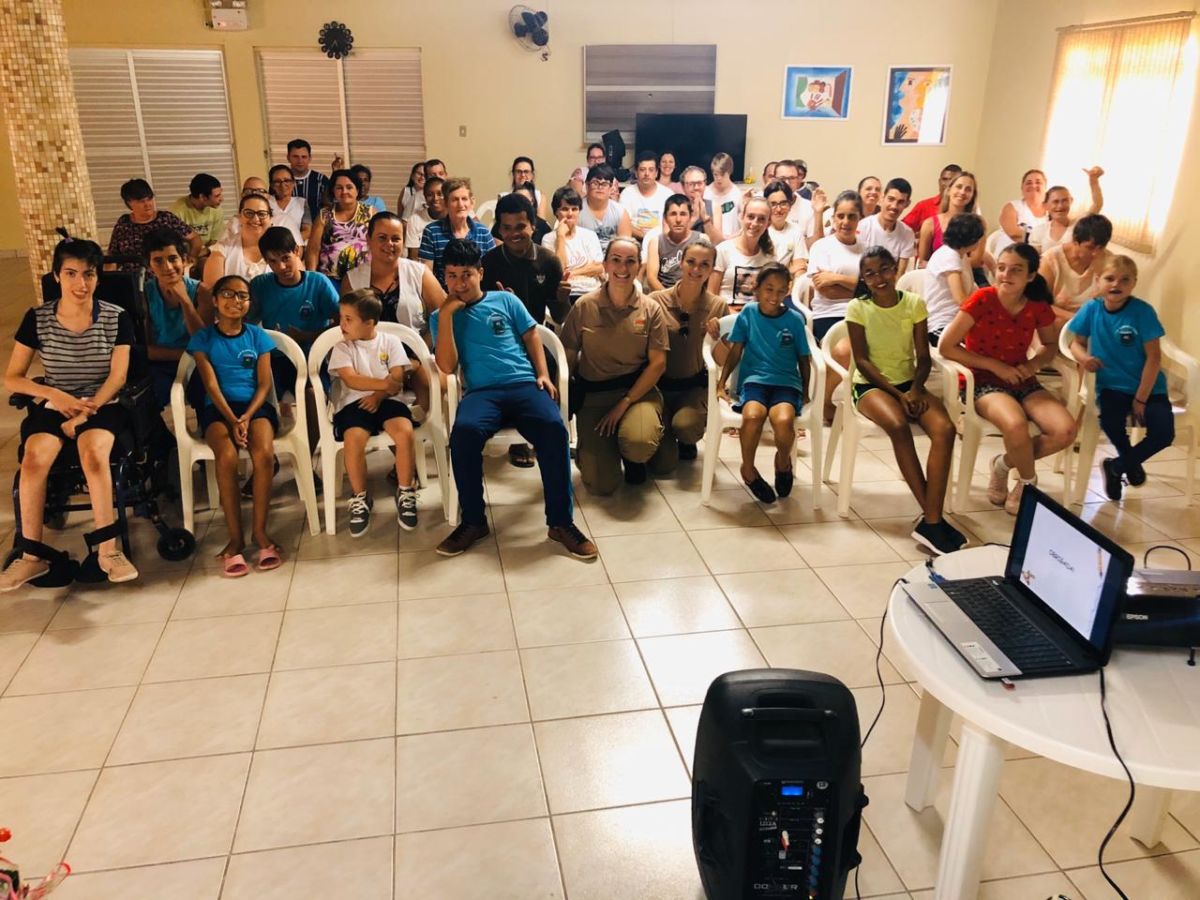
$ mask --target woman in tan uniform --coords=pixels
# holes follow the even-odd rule
[[[636,281],[640,265],[640,252],[637,242],[627,237],[614,237],[605,252],[604,267],[607,279],[602,287],[579,298],[567,317],[561,335],[573,376],[571,404],[576,410],[578,437],[577,460],[584,484],[593,495],[611,495],[620,481],[623,461],[626,483],[637,484],[646,480],[646,463],[655,455],[663,435],[663,398],[656,385],[667,367],[668,338],[666,320],[660,304],[641,293]]]
[[[711,320],[718,320],[729,312],[725,299],[707,290],[707,281],[716,259],[716,250],[708,239],[702,236],[686,249],[680,263],[680,277],[674,287],[648,295],[662,306],[670,343],[665,374],[657,384],[664,399],[664,432],[659,448],[649,463],[655,476],[670,474],[681,460],[694,460],[697,455],[697,443],[704,433],[707,421],[707,374],[702,355],[702,348],[706,330]]]

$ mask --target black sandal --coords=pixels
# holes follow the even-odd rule
[[[530,446],[526,444],[517,444],[509,447],[508,453],[510,464],[519,468],[531,468],[535,465],[534,458],[534,452]]]
[[[759,475],[751,482],[745,482],[753,495],[760,501],[764,503],[771,503],[775,502],[777,498],[775,492],[767,482]]]

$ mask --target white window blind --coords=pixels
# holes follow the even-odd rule
[[[1077,197],[1088,195],[1080,169],[1097,164],[1106,170],[1103,213],[1113,222],[1113,241],[1129,249],[1149,253],[1170,209],[1180,165],[1196,78],[1197,51],[1195,38],[1190,36],[1193,15],[1185,15],[1065,28],[1060,34],[1043,150],[1043,165],[1053,183],[1061,178]]]
[[[258,50],[261,93],[272,163],[286,161],[286,145],[292,139],[303,138],[313,145],[313,166],[326,173],[334,156],[340,154],[348,164],[363,163],[373,171],[372,194],[381,197],[389,208],[393,207],[414,163],[425,159],[425,151],[420,48],[357,50],[343,60],[333,60],[314,50]]]
[[[716,45],[589,45],[584,47],[585,141],[598,141],[603,132],[618,129],[629,146],[634,144],[637,113],[713,114],[715,105]]]
[[[161,210],[187,192],[190,179],[200,171],[214,175],[236,197],[238,184],[222,54],[215,50],[134,50],[79,48],[69,50],[87,162],[97,214],[98,238],[104,245],[117,218],[127,211],[118,193],[122,182],[142,176],[152,184]]]

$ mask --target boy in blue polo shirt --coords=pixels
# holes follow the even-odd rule
[[[435,549],[443,556],[457,556],[489,533],[484,507],[482,453],[486,441],[502,427],[512,426],[535,447],[542,478],[549,538],[563,544],[576,558],[591,559],[597,556],[596,546],[573,523],[568,432],[556,400],[557,391],[548,374],[543,347],[535,322],[519,298],[505,291],[482,291],[481,252],[470,240],[453,239],[445,247],[443,259],[448,298],[430,320],[437,364],[445,374],[454,374],[461,364],[466,393],[459,405],[450,437],[451,461],[462,510],[462,523]]]
[[[200,293],[208,294],[198,281],[185,275],[188,264],[188,243],[171,230],[159,229],[149,233],[143,241],[143,254],[147,261],[149,272],[144,288],[150,322],[147,353],[154,392],[160,408],[168,404],[179,360],[186,350],[190,336],[205,326],[198,310]]]
[[[809,350],[806,339],[805,320],[799,312],[786,306],[791,278],[786,266],[772,262],[762,267],[756,277],[755,298],[741,310],[728,338],[731,348],[723,367],[717,390],[722,393],[733,369],[739,367],[739,399],[731,401],[743,418],[740,434],[742,455],[741,476],[753,495],[766,504],[788,496],[793,486],[792,449],[795,439],[795,417],[801,410],[807,387]],[[755,464],[755,456],[767,418],[772,424],[776,447],[774,489],[762,477]]]
[[[1095,283],[1099,295],[1081,308],[1066,326],[1075,335],[1069,349],[1081,368],[1096,374],[1100,426],[1118,453],[1116,457],[1102,461],[1107,497],[1118,501],[1122,493],[1122,478],[1134,487],[1145,483],[1144,461],[1174,443],[1174,417],[1161,364],[1160,339],[1166,334],[1152,305],[1131,295],[1137,283],[1137,264],[1126,255],[1109,256]],[[1125,426],[1131,416],[1135,425],[1146,428],[1145,438],[1132,447]]]
[[[317,337],[334,323],[339,315],[339,295],[331,280],[322,273],[305,270],[294,237],[289,229],[276,226],[267,229],[259,240],[259,249],[272,271],[255,277],[251,283],[252,307],[247,319],[263,328],[283,332],[296,341],[306,355]],[[271,365],[277,398],[293,392],[297,373],[294,366],[282,352],[276,351],[271,354]],[[314,448],[319,441],[316,405],[310,389],[306,394],[309,445]],[[322,378],[327,392],[332,384],[323,372]]]

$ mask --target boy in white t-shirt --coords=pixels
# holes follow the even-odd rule
[[[731,180],[734,165],[732,157],[728,153],[720,152],[713,157],[710,167],[713,180],[704,191],[704,199],[711,201],[713,218],[718,223],[725,238],[731,238],[740,232],[740,209],[742,192]]]
[[[414,425],[411,410],[400,398],[408,357],[405,346],[398,336],[376,330],[383,308],[373,288],[351,291],[340,299],[340,326],[345,339],[333,347],[327,367],[333,379],[332,396],[335,410],[333,425],[335,437],[344,442],[344,463],[353,494],[349,502],[351,537],[361,537],[369,529],[372,501],[367,492],[366,444],[373,435],[386,432],[395,444],[395,464],[398,486],[396,496],[397,519],[401,528],[412,531],[417,525],[417,497],[414,482]]]
[[[880,211],[861,220],[858,227],[858,238],[863,247],[884,246],[897,261],[899,277],[911,266],[916,253],[916,236],[914,231],[899,218],[910,204],[912,191],[911,184],[904,178],[893,178],[887,184],[880,202]]]

